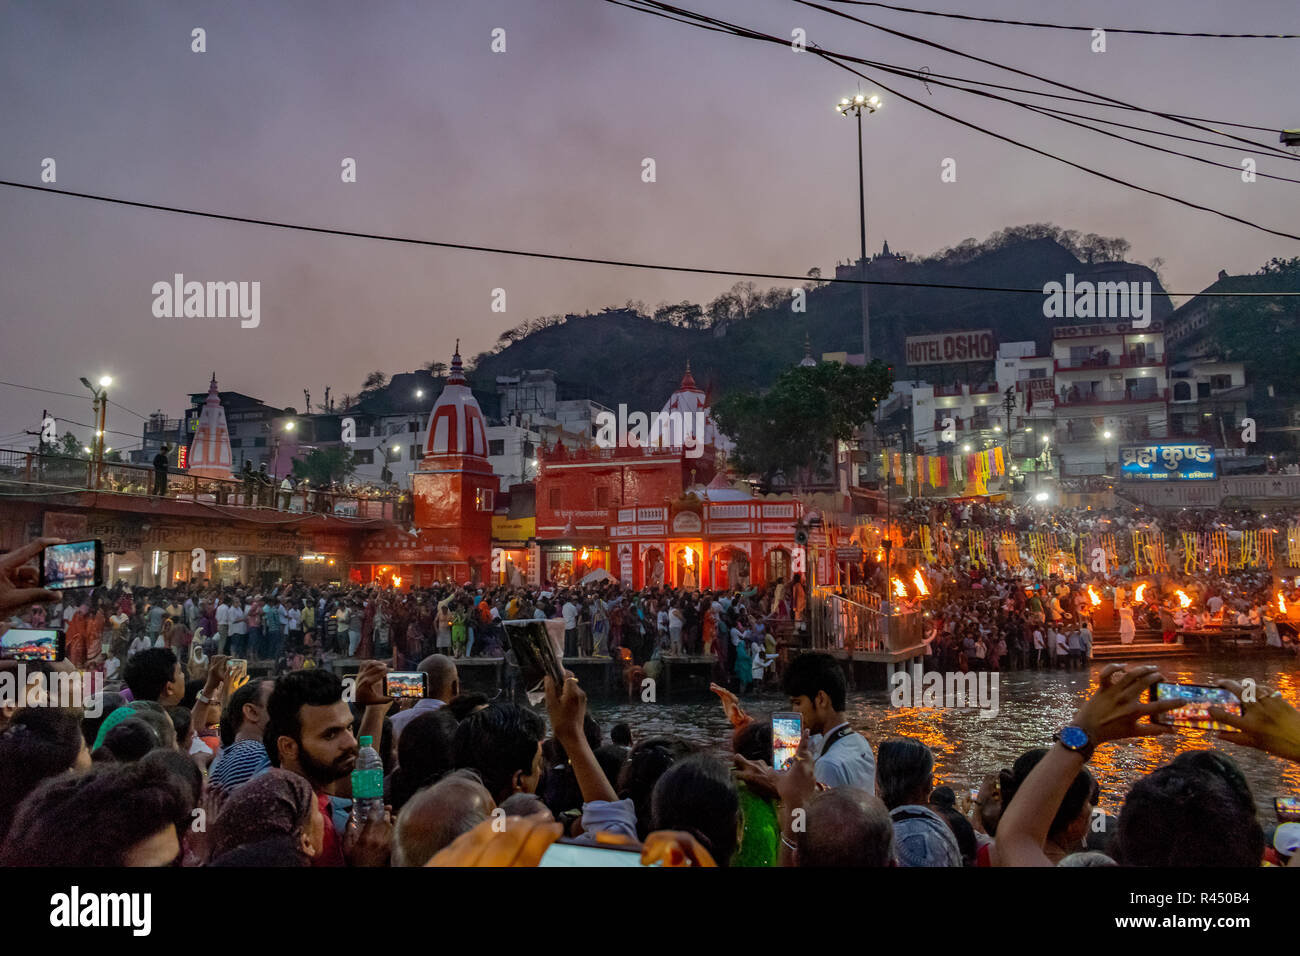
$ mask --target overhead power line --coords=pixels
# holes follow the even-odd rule
[[[1069,31],[1091,32],[1096,29],[1101,29],[1108,33],[1190,38],[1233,39],[1300,39],[1300,34],[1276,33],[1225,33],[1176,31],[1170,30],[1071,25],[1045,22],[986,17],[942,11],[925,10],[869,0],[828,0],[832,2],[855,6],[875,7],[910,14],[1011,26]]]
[[[216,213],[52,188],[46,186],[0,180],[0,186],[174,214],[324,235],[544,260],[680,273],[807,282],[810,276],[787,273],[677,265],[572,255],[370,233]],[[1042,295],[1044,289],[944,283],[919,282],[885,279],[837,278],[816,278],[819,283],[851,285],[886,286]],[[1176,292],[1165,290],[1163,294],[1172,297],[1261,297],[1300,296],[1300,292]]]
[[[1261,225],[1245,218],[1111,175],[960,118],[887,86],[870,76],[839,61],[856,62],[857,58],[810,47],[808,51],[847,71],[916,106],[963,126],[1043,157],[1051,159],[1106,181],[1232,221],[1256,230],[1283,238],[1300,240],[1300,235],[1286,232]],[[731,28],[734,35],[776,44],[788,48],[788,41],[784,38],[770,35],[652,0],[634,0],[636,2],[685,14],[713,24]]]

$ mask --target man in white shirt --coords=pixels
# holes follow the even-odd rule
[[[868,739],[852,730],[844,716],[846,680],[838,662],[830,654],[806,653],[795,658],[787,669],[783,678],[784,691],[790,697],[790,709],[800,714],[804,728],[811,735],[816,759],[814,774],[816,781],[830,788],[846,786],[859,788],[870,794],[875,792],[875,759]]]
[[[1033,632],[1034,662],[1035,668],[1041,668],[1045,662],[1045,642],[1043,633],[1041,628],[1036,627]]]
[[[248,629],[246,621],[246,612],[238,601],[231,605],[229,612],[229,628],[231,655],[238,658],[245,658],[248,652],[247,642]]]
[[[561,610],[565,625],[565,657],[578,657],[578,634],[577,630],[579,610],[570,593],[566,598]]]
[[[441,654],[434,654],[421,661],[417,670],[427,675],[427,691],[425,696],[408,709],[399,712],[390,717],[395,744],[403,729],[416,717],[443,707],[460,693],[458,672],[455,662],[451,657]]]
[[[229,596],[223,596],[220,604],[216,610],[215,616],[218,629],[217,654],[225,655],[228,642],[231,617],[231,602]]]

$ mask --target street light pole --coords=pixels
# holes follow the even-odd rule
[[[93,400],[93,420],[96,431],[90,447],[90,462],[88,470],[88,487],[98,488],[101,480],[102,472],[102,461],[105,447],[104,440],[106,425],[107,389],[112,383],[112,376],[104,375],[99,378],[97,387],[84,377],[80,378],[81,383],[91,391]]]
[[[860,246],[859,275],[863,282],[860,287],[861,305],[863,328],[864,364],[871,362],[868,287],[865,281],[867,277],[867,254],[865,236],[865,183],[862,117],[863,109],[868,113],[874,113],[882,104],[877,94],[867,97],[858,92],[852,99],[842,98],[835,108],[841,115],[847,116],[851,110],[856,115],[858,131],[859,190],[860,210]]]

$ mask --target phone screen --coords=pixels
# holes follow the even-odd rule
[[[539,867],[640,867],[640,848],[628,849],[612,847],[583,845],[565,842],[555,842],[548,848],[539,863]]]
[[[426,695],[427,675],[423,672],[388,672],[385,677],[385,692],[386,696],[398,698],[422,698]]]
[[[42,587],[53,590],[92,588],[102,583],[100,541],[89,540],[48,546],[42,551],[40,572]]]
[[[1231,714],[1239,716],[1242,712],[1240,700],[1230,691],[1224,688],[1202,685],[1168,683],[1160,682],[1151,687],[1149,694],[1151,700],[1186,700],[1185,706],[1152,717],[1153,722],[1178,727],[1206,729],[1220,731],[1236,731],[1232,726],[1212,720],[1209,714],[1209,708],[1216,705]]]
[[[0,659],[44,661],[54,662],[64,658],[64,636],[61,631],[54,629],[15,628],[7,629],[0,637]]]
[[[1274,797],[1275,814],[1280,822],[1300,822],[1300,796]]]
[[[802,730],[802,721],[799,713],[787,712],[773,713],[772,720],[773,744],[773,766],[778,772],[787,770],[793,761],[801,740]]]
[[[247,683],[247,660],[231,658],[227,662],[227,670],[232,690],[236,690]]]

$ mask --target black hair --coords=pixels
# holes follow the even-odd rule
[[[18,712],[7,729],[0,733],[0,846],[9,830],[13,816],[22,800],[44,780],[70,769],[80,753],[83,743],[78,718],[73,712],[52,708],[28,708]]]
[[[929,803],[932,808],[951,808],[955,807],[956,801],[955,791],[950,786],[942,785],[935,788],[931,793],[929,799]]]
[[[656,783],[652,795],[652,830],[677,830],[689,832],[703,844],[720,867],[728,866],[738,844],[739,796],[729,771],[718,759],[705,754],[695,754],[677,762],[667,769]]]
[[[192,711],[187,707],[178,705],[166,708],[167,715],[171,718],[179,746],[184,740],[192,727]]]
[[[594,752],[594,756],[606,779],[612,783],[618,779],[623,766],[627,759],[627,751],[621,746],[612,744],[597,748]]]
[[[398,738],[398,767],[391,779],[391,805],[395,814],[420,789],[436,782],[454,766],[453,742],[457,727],[457,721],[445,707],[433,711],[422,713],[406,724]]]
[[[149,648],[138,652],[127,660],[123,673],[124,682],[131,691],[135,700],[157,701],[162,695],[167,685],[174,679],[178,660],[174,652],[166,648]]]
[[[626,747],[631,747],[633,739],[631,729],[628,723],[624,722],[620,722],[613,725],[610,732],[610,740],[615,744]]]
[[[461,693],[446,705],[450,712],[458,722],[463,721],[479,708],[490,703],[490,699],[484,693]]]
[[[880,742],[877,753],[876,782],[879,793],[886,806],[891,810],[907,803],[921,790],[928,794],[931,789],[934,763],[933,754],[925,744],[913,738],[901,737]]]
[[[0,852],[0,866],[73,867],[101,866],[122,867],[130,850],[149,837],[184,820],[186,797],[173,775],[157,764],[109,764],[81,775],[63,775],[45,781],[23,801],[15,815],[9,836]]]
[[[81,723],[82,734],[88,746],[92,747],[97,738],[100,727],[109,714],[126,703],[122,694],[114,691],[104,691],[98,697],[99,713],[96,717],[84,716]]]
[[[278,679],[268,701],[268,721],[264,736],[264,745],[273,766],[280,766],[278,738],[286,735],[301,744],[301,707],[306,706],[330,706],[342,701],[344,683],[336,674],[320,668],[289,672]]]
[[[773,736],[770,720],[755,719],[733,732],[732,739],[733,752],[750,760],[766,762],[770,766],[774,761]]]
[[[1063,831],[1078,818],[1092,793],[1095,780],[1086,768],[1081,768],[1066,793],[1049,828],[1049,835],[1055,835]],[[1045,748],[1038,748],[1024,754],[1016,760],[1010,771],[1004,769],[999,773],[1002,811],[1003,815],[1015,794],[1038,763],[1049,751]]]
[[[191,757],[176,750],[159,748],[149,752],[139,760],[142,765],[157,765],[171,774],[184,789],[183,792],[189,797],[186,809],[187,814],[197,807],[201,797],[204,779],[202,771]]]
[[[1254,867],[1260,865],[1265,840],[1248,786],[1233,762],[1208,750],[1180,754],[1178,758],[1136,782],[1125,797],[1114,844],[1116,861],[1126,866],[1207,867]]]
[[[198,679],[191,679],[185,683],[185,689],[182,699],[178,702],[180,706],[188,708],[192,710],[197,700],[197,694],[205,688],[205,681]]]
[[[660,777],[674,763],[692,753],[694,749],[690,743],[679,737],[665,735],[641,739],[633,746],[619,776],[616,788],[619,799],[632,799],[636,812],[639,838],[644,839],[651,831],[651,799],[653,790]]]
[[[453,742],[455,766],[477,769],[482,777],[486,788],[499,803],[512,793],[513,778],[518,771],[531,775],[540,742],[545,736],[545,725],[540,717],[530,710],[508,703],[496,703],[469,715],[457,728]]]
[[[805,695],[811,702],[821,690],[826,692],[829,698],[831,709],[837,712],[844,710],[847,689],[844,674],[838,661],[832,655],[821,653],[805,653],[795,658],[786,669],[782,682],[784,693],[791,698]]]
[[[264,679],[251,679],[232,693],[221,715],[219,728],[222,747],[230,747],[235,743],[236,738],[244,723],[243,707],[247,704],[256,704]]]
[[[978,848],[974,829],[970,822],[952,805],[945,806],[932,804],[931,809],[945,821],[953,833],[960,851],[964,866],[974,866]]]
[[[118,763],[131,763],[139,760],[152,750],[160,746],[161,742],[155,728],[143,718],[136,716],[122,720],[106,733],[101,746],[97,751],[107,751]]]

